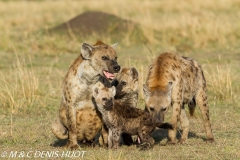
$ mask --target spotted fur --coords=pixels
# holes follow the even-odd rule
[[[145,149],[152,148],[154,144],[154,139],[149,135],[154,131],[156,127],[169,129],[173,129],[171,125],[167,123],[162,123],[158,122],[152,117],[151,117],[149,113],[137,108],[128,105],[113,99],[116,93],[116,90],[114,86],[111,88],[103,89],[96,87],[93,92],[93,96],[99,111],[101,112],[103,120],[108,129],[108,146],[111,150],[111,148],[117,149],[119,145],[120,137],[121,133],[127,133],[131,135],[137,135],[140,137],[142,144],[142,148],[140,149]]]
[[[196,104],[198,105],[201,111],[203,119],[205,129],[208,141],[214,141],[214,139],[209,118],[209,108],[207,100],[206,87],[206,81],[204,77],[203,71],[199,63],[195,60],[187,57],[183,57],[173,53],[163,53],[156,58],[152,63],[149,68],[146,84],[143,86],[146,105],[145,110],[149,112],[153,116],[157,119],[162,122],[164,121],[164,116],[168,109],[171,104],[173,108],[172,121],[171,119],[174,130],[169,130],[169,143],[176,143],[176,136],[177,122],[180,120],[183,132],[180,141],[182,144],[188,138],[189,128],[189,121],[185,112],[184,108],[184,104],[188,104],[190,109],[190,115],[193,115]]]
[[[88,119],[88,117],[94,117],[96,121],[99,121],[99,117],[97,120],[98,115],[91,100],[92,100],[92,88],[97,82],[101,82],[104,85],[109,85],[110,87],[108,80],[104,80],[104,76],[103,71],[107,71],[111,73],[115,73],[119,71],[120,67],[117,62],[117,58],[115,50],[116,44],[110,46],[100,41],[98,41],[95,45],[91,45],[83,42],[81,49],[81,53],[75,61],[71,65],[64,79],[63,86],[62,95],[62,99],[59,111],[59,118],[54,122],[52,126],[52,130],[56,137],[60,138],[60,139],[68,137],[68,142],[65,146],[74,149],[78,149],[77,139],[82,138],[79,134],[82,130],[77,127],[77,119]],[[86,139],[90,139],[93,137],[85,135]],[[100,127],[98,127],[91,129],[95,131]],[[81,121],[85,125],[86,125],[85,121]],[[91,128],[88,132],[90,134]],[[93,126],[94,122],[91,123]]]

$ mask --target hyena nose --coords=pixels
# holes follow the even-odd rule
[[[115,72],[119,72],[121,67],[118,65],[117,65],[113,67],[113,69]]]
[[[109,111],[112,110],[113,106],[113,102],[111,98],[109,101],[108,99],[105,105],[105,109]]]

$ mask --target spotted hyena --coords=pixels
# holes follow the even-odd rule
[[[137,69],[133,67],[129,68],[124,67],[124,68],[121,69],[119,73],[116,74],[116,76],[112,82],[111,85],[116,87],[116,94],[114,97],[115,101],[117,101],[130,107],[135,107],[137,106],[138,98],[139,85],[138,80],[138,73]],[[129,145],[133,144],[132,136],[126,133],[123,133],[122,136],[124,144]],[[104,142],[103,143],[103,139],[107,140],[108,134],[106,126],[105,127],[105,131],[101,132],[103,133],[100,137],[99,141],[101,145],[106,146],[108,141]],[[102,137],[104,136],[105,138]]]
[[[98,111],[92,101],[92,99],[87,99],[81,104],[83,105],[81,108],[77,108],[76,113],[77,135],[77,139],[80,141],[84,140],[88,141],[92,141],[97,134],[101,131],[102,131],[99,141],[102,146],[106,147],[107,145],[107,129],[103,126],[101,118],[101,116]],[[99,81],[96,85],[100,88],[112,85],[116,86],[118,94],[115,95],[115,99],[122,102],[130,105],[134,108],[137,104],[138,96],[138,87],[139,89],[138,80],[138,74],[137,70],[133,67],[131,68],[122,68],[121,70],[116,76],[112,82],[112,84],[108,84],[105,78],[100,78],[100,84]],[[68,132],[67,128],[62,125],[59,119],[57,119],[54,124],[54,134],[60,139],[67,139],[68,137]],[[125,135],[123,139],[127,144],[131,143],[131,136]],[[104,136],[103,138],[104,135],[106,137],[104,140]]]
[[[195,60],[187,57],[183,57],[172,53],[163,53],[156,58],[152,63],[149,68],[146,84],[147,85],[143,85],[145,99],[146,105],[145,110],[149,112],[157,119],[162,122],[164,121],[164,116],[168,109],[171,104],[173,108],[172,118],[171,122],[175,130],[169,130],[169,143],[176,143],[176,136],[177,122],[180,120],[183,132],[180,141],[182,144],[188,138],[189,128],[189,121],[185,112],[184,107],[185,104],[188,104],[190,109],[190,114],[193,115],[194,109],[197,103],[201,111],[206,132],[207,140],[212,142],[214,139],[209,118],[209,108],[207,100],[206,87],[206,81],[204,77],[203,71],[199,63]]]
[[[118,148],[120,139],[121,133],[127,133],[131,135],[138,135],[142,143],[141,147],[144,147],[140,149],[145,149],[152,148],[154,144],[154,139],[150,135],[155,129],[157,127],[169,129],[173,129],[172,128],[171,124],[158,122],[152,117],[151,117],[149,113],[137,108],[129,106],[128,105],[115,100],[114,99],[115,93],[116,95],[116,90],[114,86],[111,88],[100,88],[96,87],[93,91],[93,97],[94,97],[99,111],[101,112],[103,120],[108,129],[108,147],[116,149]]]
[[[66,76],[65,76],[62,88],[62,99],[59,112],[59,119],[52,126],[52,130],[54,134],[58,137],[58,132],[61,131],[67,133],[68,141],[65,147],[69,147],[72,149],[78,148],[77,139],[77,130],[78,130],[76,121],[77,115],[77,111],[87,112],[89,111],[83,110],[90,108],[85,105],[91,103],[92,95],[92,88],[101,78],[113,79],[114,77],[113,73],[119,73],[120,67],[117,62],[117,58],[115,50],[117,43],[111,46],[99,41],[94,45],[83,43],[81,49],[81,54],[75,60],[71,65]],[[68,132],[65,132],[64,128],[66,128]],[[90,104],[91,108],[93,108]]]

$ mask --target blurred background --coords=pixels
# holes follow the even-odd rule
[[[107,0],[100,1],[96,0],[60,0],[52,1],[44,0],[26,1],[22,0],[14,1],[0,1],[0,143],[4,148],[15,149],[23,146],[23,150],[39,145],[40,148],[54,149],[49,146],[49,141],[55,141],[50,129],[51,122],[57,115],[61,97],[61,84],[70,64],[80,53],[80,47],[83,42],[93,44],[99,39],[108,44],[119,43],[117,50],[120,66],[125,67],[135,66],[139,72],[140,95],[138,107],[143,109],[144,103],[142,95],[142,85],[145,81],[149,64],[158,54],[169,51],[182,55],[192,57],[201,63],[207,82],[211,120],[218,144],[211,146],[206,145],[202,140],[205,135],[200,112],[196,112],[196,119],[192,120],[190,130],[192,135],[189,144],[185,146],[161,146],[146,154],[140,153],[134,148],[133,155],[127,156],[128,149],[124,148],[114,155],[105,150],[96,154],[91,152],[91,148],[87,148],[92,155],[92,159],[103,157],[110,159],[127,159],[162,158],[168,155],[170,160],[177,158],[184,159],[206,159],[210,157],[214,159],[236,159],[240,157],[236,148],[240,148],[239,143],[240,121],[239,117],[240,111],[239,103],[240,81],[240,0],[185,0],[181,1],[175,0],[123,0],[119,1]],[[172,155],[173,150],[176,155]]]

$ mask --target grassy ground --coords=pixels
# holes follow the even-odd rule
[[[128,36],[121,40],[117,50],[121,66],[135,66],[140,74],[140,85],[145,81],[147,68],[153,58],[165,51],[175,51],[182,55],[193,57],[201,63],[207,80],[210,109],[210,116],[216,143],[208,144],[204,142],[205,134],[200,113],[198,109],[194,119],[190,119],[190,130],[189,139],[185,145],[166,145],[166,131],[157,130],[152,134],[157,143],[152,150],[140,152],[135,146],[128,147],[122,146],[118,151],[108,150],[98,147],[88,147],[84,146],[78,151],[86,151],[83,159],[240,159],[239,149],[240,145],[239,137],[240,129],[240,105],[239,101],[240,87],[240,20],[240,2],[236,0],[209,0],[195,1],[191,0],[181,1],[172,0],[168,1],[113,1],[108,0],[100,2],[93,1],[0,1],[0,8],[0,95],[0,158],[5,150],[9,155],[11,151],[22,151],[34,153],[38,151],[52,151],[67,152],[56,143],[56,139],[51,132],[50,127],[52,121],[57,115],[61,94],[61,84],[71,62],[77,57],[82,42],[95,43],[96,39],[100,38],[105,42],[111,44],[115,43],[107,33],[103,38],[93,34],[83,38],[77,36],[69,37],[61,37],[57,35],[44,34],[46,30],[62,23],[86,11],[105,11],[125,19],[141,24],[143,32],[147,38],[146,42],[133,43]],[[144,103],[141,90],[140,95],[139,107],[143,109]],[[170,120],[171,111],[170,110],[166,119]],[[66,157],[58,157],[58,159],[69,159]]]

